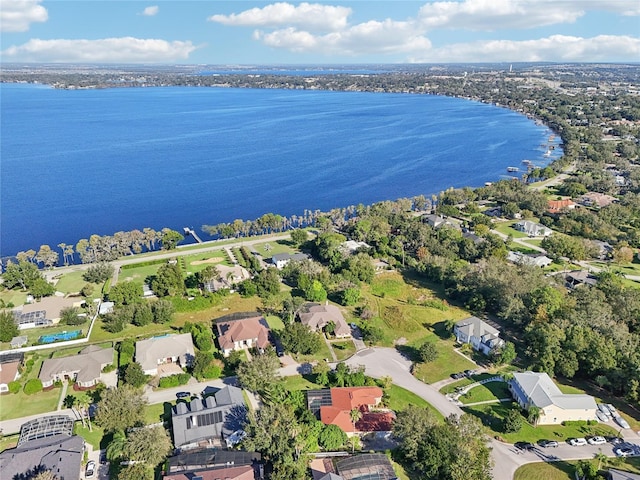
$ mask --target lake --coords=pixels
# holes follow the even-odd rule
[[[477,186],[506,177],[506,166],[520,166],[524,158],[542,166],[562,153],[557,147],[551,157],[544,157],[550,130],[508,109],[462,99],[425,95],[287,90],[168,87],[83,90],[58,90],[43,85],[1,84],[1,121],[0,257],[48,244],[55,249],[60,242],[76,245],[78,239],[135,229],[191,226],[199,233],[202,225],[256,218],[268,212],[300,216],[305,209],[326,211],[332,208],[423,194],[428,197],[450,187]]]

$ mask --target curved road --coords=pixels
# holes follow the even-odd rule
[[[413,392],[425,400],[445,416],[453,414],[459,415],[463,413],[461,408],[441,394],[433,387],[417,380],[410,372],[411,362],[394,348],[373,347],[358,352],[345,362],[349,365],[355,367],[364,365],[366,374],[375,378],[390,376],[395,384]],[[572,460],[592,458],[598,453],[603,453],[608,456],[614,456],[612,444],[597,446],[574,447],[562,442],[558,447],[546,449],[537,447],[530,451],[523,452],[517,449],[513,445],[499,442],[494,439],[490,439],[492,450],[491,454],[494,464],[492,471],[494,480],[512,480],[515,472],[520,466],[529,463],[543,461]],[[640,436],[631,430],[625,430],[624,437],[626,441],[640,444]]]

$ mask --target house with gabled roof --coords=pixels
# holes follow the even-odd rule
[[[307,406],[325,425],[333,424],[339,427],[348,434],[378,431],[390,431],[396,414],[389,410],[379,408],[383,394],[382,388],[369,386],[367,387],[339,387],[328,389],[307,391]],[[355,423],[355,432],[350,412],[355,409],[361,411],[361,419]]]
[[[596,412],[597,406],[593,397],[585,394],[563,394],[547,373],[527,371],[514,373],[508,384],[509,389],[512,395],[521,408],[527,410],[532,407],[537,407],[540,413],[537,423],[541,425],[556,425],[566,421],[587,420],[597,420]]]
[[[36,302],[26,304],[13,310],[14,320],[20,330],[56,324],[60,321],[62,311],[66,308],[82,306],[85,302],[84,298],[78,297],[65,297],[62,295],[52,295],[54,296],[45,297]]]
[[[187,333],[184,334],[166,335],[158,336],[136,342],[135,359],[141,366],[145,374],[154,376],[159,374],[159,367],[169,364],[179,366],[179,368],[185,368],[190,366],[195,356],[195,351],[191,334]]]
[[[239,312],[216,319],[216,327],[218,334],[218,342],[224,356],[228,356],[231,352],[242,350],[246,348],[253,348],[264,349],[270,345],[270,336],[271,332],[268,324],[262,315],[256,312]]]
[[[100,381],[102,369],[114,362],[114,348],[102,348],[95,345],[91,345],[81,350],[79,354],[66,357],[47,359],[43,361],[39,376],[44,389],[50,387],[57,381],[62,381],[65,379],[70,379],[74,380],[77,386],[83,388],[89,388],[94,386]]]
[[[0,355],[0,393],[5,393],[9,391],[8,384],[20,378],[20,367],[24,360],[24,354],[20,352],[12,352]]]
[[[577,207],[577,204],[570,199],[562,199],[560,200],[549,200],[548,202],[547,211],[552,214],[564,213]]]
[[[472,348],[487,355],[498,349],[502,348],[504,344],[504,340],[499,337],[500,331],[477,317],[473,316],[459,321],[454,325],[454,334],[459,343],[463,343],[471,344]]]
[[[351,330],[339,308],[333,305],[327,304],[323,305],[315,303],[307,303],[303,305],[298,313],[298,316],[302,324],[307,325],[311,331],[316,331],[321,330],[331,323],[335,324],[334,335],[339,338],[343,338],[351,336]]]
[[[276,254],[272,256],[271,260],[272,264],[276,266],[276,268],[281,269],[285,266],[292,261],[300,261],[304,260],[309,259],[309,255],[302,253],[279,253],[281,254]]]
[[[522,220],[513,225],[515,229],[526,234],[530,237],[539,236],[549,236],[554,232],[546,226],[530,221],[526,220]]]

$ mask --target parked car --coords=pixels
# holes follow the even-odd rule
[[[358,328],[357,324],[353,323],[350,323],[350,327],[355,330],[356,329]]]
[[[579,437],[581,438],[572,438],[568,440],[569,445],[576,446],[584,446],[588,444],[585,438]]]
[[[92,460],[87,463],[85,471],[85,478],[88,479],[93,478],[95,474],[95,469],[96,465],[95,461]]]
[[[611,436],[609,437],[605,437],[609,443],[610,443],[613,445],[618,445],[623,443],[624,442],[622,438],[615,436]]]
[[[517,448],[521,450],[533,450],[535,447],[532,443],[528,442],[517,442],[513,445]]]
[[[597,405],[598,411],[602,412],[605,416],[610,417],[611,417],[611,412],[605,404],[599,404]]]
[[[599,421],[603,422],[607,422],[611,419],[600,410],[596,410],[596,415]]]
[[[455,373],[451,374],[451,377],[454,379],[459,379],[465,377],[465,373],[463,372],[457,372],[459,373]]]
[[[617,411],[616,407],[611,404],[605,404],[605,405],[609,411],[610,411],[612,415],[617,415]]]
[[[614,421],[621,427],[629,430],[630,426],[626,420],[620,416],[618,415],[617,415],[613,417]]]
[[[607,443],[605,438],[601,436],[592,436],[594,437],[589,437],[587,440],[588,443],[592,445],[601,445]]]
[[[464,375],[470,378],[471,376],[476,374],[478,372],[475,370],[465,370],[464,373]]]
[[[624,457],[628,457],[634,455],[634,449],[630,447],[626,446],[622,446],[624,447],[619,447],[615,449],[614,448],[614,452],[617,456]]]
[[[228,448],[231,448],[241,442],[246,436],[246,432],[243,430],[238,430],[234,432],[231,435],[226,438],[226,443]]]
[[[191,396],[191,393],[189,392],[181,391],[183,392],[178,392],[176,393],[176,397],[179,399],[187,398]]]
[[[538,442],[540,446],[545,448],[554,447],[558,447],[558,442],[553,440],[542,440]]]

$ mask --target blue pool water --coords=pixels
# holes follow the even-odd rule
[[[506,166],[520,166],[524,158],[542,166],[562,154],[557,147],[550,158],[543,157],[550,130],[510,110],[467,100],[427,95],[313,91],[174,87],[83,90],[58,90],[42,85],[6,84],[0,85],[0,149],[2,156],[0,199],[0,257],[48,244],[55,250],[60,242],[75,245],[79,239],[134,229],[169,227],[181,231],[184,226],[193,227],[205,241],[210,237],[200,232],[201,225],[252,219],[269,212],[301,216],[305,210],[323,210],[423,194],[428,197],[450,187],[477,186],[507,176]]]
[[[58,341],[62,341],[71,340],[81,336],[83,331],[77,330],[75,331],[63,332],[55,334],[44,335],[39,337],[39,343],[43,344],[52,343]]]

